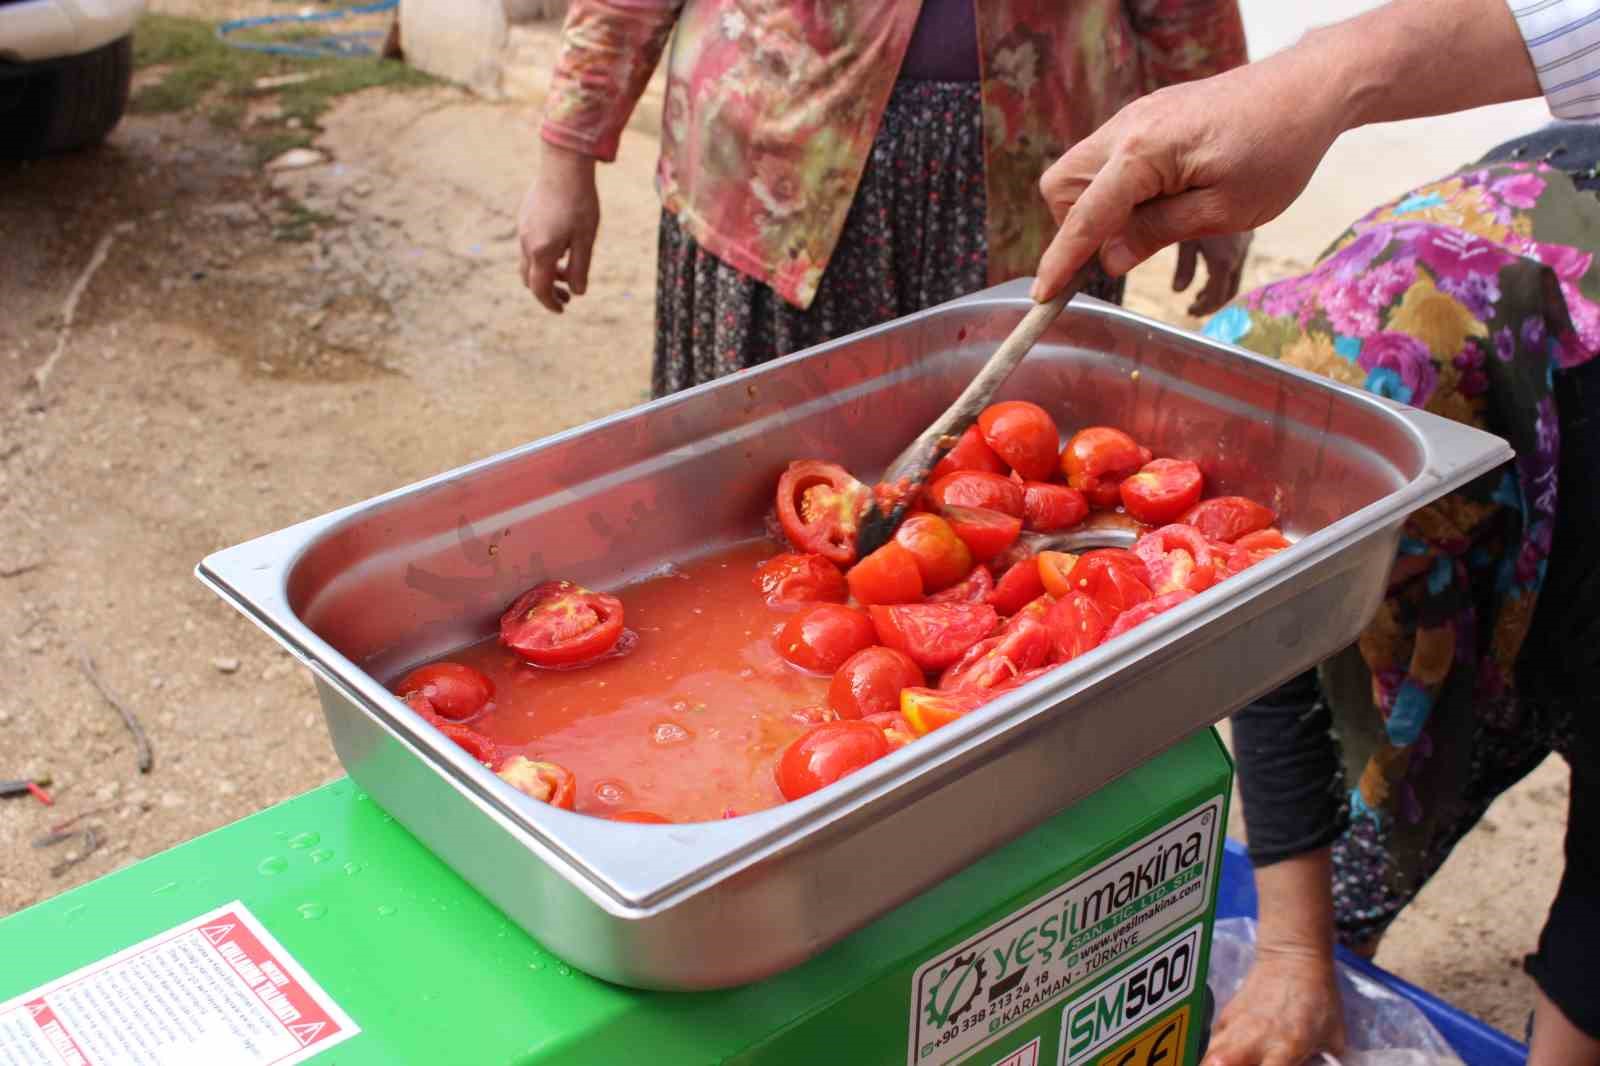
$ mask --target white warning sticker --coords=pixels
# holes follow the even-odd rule
[[[0,1066],[293,1066],[361,1031],[243,905],[236,901],[0,1004]]]
[[[1206,909],[1214,876],[1222,798],[1205,802],[1071,882],[1024,905],[1008,917],[921,965],[912,976],[908,1066],[941,1066],[961,1059],[1057,1002],[1088,979],[1111,973],[1166,931]]]

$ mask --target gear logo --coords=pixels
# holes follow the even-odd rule
[[[971,1008],[982,990],[986,973],[984,960],[976,952],[955,957],[940,973],[929,992],[925,1010],[928,1024],[936,1028],[942,1028],[956,1021]]]

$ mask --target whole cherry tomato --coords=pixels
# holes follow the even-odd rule
[[[623,634],[624,605],[616,597],[590,591],[569,581],[547,581],[533,587],[515,601],[500,619],[500,641],[532,664],[549,667],[574,666],[590,662],[613,651]]]
[[[1053,551],[1043,551],[1037,555],[1037,567],[1042,584],[1045,591],[1058,598],[1065,595],[1071,589],[1070,576],[1077,562],[1077,556],[1069,553]]]
[[[973,645],[993,633],[999,621],[994,607],[984,604],[953,604],[942,603],[893,606],[872,606],[869,610],[879,643],[906,653],[924,671],[942,670],[955,662]]]
[[[967,545],[975,559],[982,561],[990,559],[1006,551],[1018,540],[1023,523],[1019,517],[987,508],[973,508],[957,506],[939,507],[939,513],[948,521],[955,532]]]
[[[908,688],[901,692],[901,714],[914,733],[920,737],[967,714],[981,706],[993,693],[981,690],[944,690],[928,688]]]
[[[494,696],[493,682],[481,672],[467,665],[451,662],[437,662],[413,670],[400,680],[394,689],[403,698],[414,693],[420,694],[438,715],[449,720],[464,720],[482,711]]]
[[[569,770],[552,762],[531,760],[520,754],[509,759],[498,771],[498,776],[531,798],[568,810],[574,809],[576,791],[575,778]]]
[[[1153,459],[1134,474],[1123,480],[1119,487],[1120,497],[1127,512],[1144,523],[1158,526],[1174,522],[1199,502],[1204,486],[1204,477],[1198,465],[1189,460]]]
[[[1095,507],[1111,508],[1119,502],[1118,484],[1126,477],[1134,473],[1152,458],[1151,453],[1123,431],[1108,427],[1089,427],[1075,434],[1060,454],[1060,467],[1070,486],[1084,493]]]
[[[933,483],[928,489],[930,501],[942,515],[948,507],[984,508],[1020,518],[1024,515],[1024,491],[1020,484],[1003,475],[973,471],[960,471],[946,476]]]
[[[1012,615],[1046,592],[1037,557],[1028,557],[1020,560],[1004,571],[987,601],[1002,615]]]
[[[792,617],[779,633],[776,642],[780,655],[794,665],[814,673],[831,674],[852,655],[876,642],[873,621],[860,610],[837,604],[820,604],[804,610]]]
[[[1089,513],[1088,501],[1081,491],[1065,486],[1040,482],[1029,482],[1024,485],[1025,528],[1040,532],[1051,532],[1070,528],[1083,522]]]
[[[1105,637],[1108,641],[1126,632],[1132,628],[1192,598],[1196,594],[1188,590],[1177,590],[1154,598],[1121,613],[1112,624]]]
[[[840,719],[866,718],[871,715],[898,710],[900,689],[927,684],[923,671],[904,652],[881,646],[872,646],[857,652],[844,662],[835,673],[828,692],[828,704]]]
[[[986,601],[994,589],[994,581],[987,568],[981,564],[974,566],[968,576],[963,581],[927,598],[928,603],[981,603]]]
[[[893,537],[914,559],[922,580],[922,587],[930,592],[936,592],[955,584],[967,576],[973,565],[973,554],[947,520],[934,514],[912,514],[905,518]]]
[[[968,428],[949,451],[936,463],[929,476],[929,482],[937,481],[948,474],[966,470],[994,473],[1003,475],[1007,473],[1007,464],[987,444],[978,426],[974,425]]]
[[[1060,441],[1059,431],[1054,420],[1042,407],[1028,401],[1009,401],[991,405],[980,414],[977,424],[987,444],[1026,481],[1046,481],[1055,469]]]
[[[1276,517],[1271,510],[1245,497],[1237,496],[1224,496],[1206,500],[1196,505],[1178,519],[1183,524],[1194,527],[1210,540],[1225,543],[1232,543],[1242,536],[1271,527]]]
[[[792,801],[812,793],[888,754],[890,746],[883,729],[874,724],[856,720],[825,722],[814,727],[794,741],[783,753],[776,768],[777,784],[785,798]]]
[[[924,590],[923,580],[916,557],[897,540],[891,540],[858,562],[847,572],[846,577],[851,594],[863,605],[906,603],[921,601]]]
[[[872,491],[837,464],[815,460],[792,462],[780,479],[777,492],[777,511],[780,525],[791,543],[801,552],[820,554],[843,567],[856,559],[856,538],[861,517],[872,501]]]
[[[1083,591],[1073,590],[1052,604],[1043,621],[1052,634],[1055,657],[1058,662],[1066,662],[1086,653],[1102,643],[1112,620],[1111,615],[1093,598]]]
[[[1053,651],[1052,633],[1043,622],[1033,617],[1023,616],[1001,634],[977,643],[956,663],[942,673],[938,686],[941,690],[964,689],[993,689],[1019,675],[1043,665],[1050,659]]]
[[[783,553],[768,560],[757,569],[754,582],[767,604],[774,607],[813,602],[844,602],[850,594],[844,575],[835,563],[820,554]]]

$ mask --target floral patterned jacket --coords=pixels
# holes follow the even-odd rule
[[[921,0],[834,3],[796,0],[572,0],[541,134],[548,142],[609,161],[615,158],[621,133],[673,30],[657,183],[664,204],[703,248],[803,308],[809,306],[840,233],[919,13]],[[976,0],[986,154],[987,230],[991,282],[1031,274],[1054,227],[1036,184],[1048,164],[1134,98],[1167,84],[1209,76],[1245,62],[1246,46],[1237,0]]]

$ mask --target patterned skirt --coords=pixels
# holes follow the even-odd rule
[[[839,240],[811,306],[804,311],[789,304],[765,285],[705,252],[664,210],[659,235],[653,392],[657,397],[980,290],[987,284],[986,205],[981,101],[977,83],[904,81],[894,87]],[[1107,279],[1085,291],[1102,299],[1120,303],[1124,283]]]

